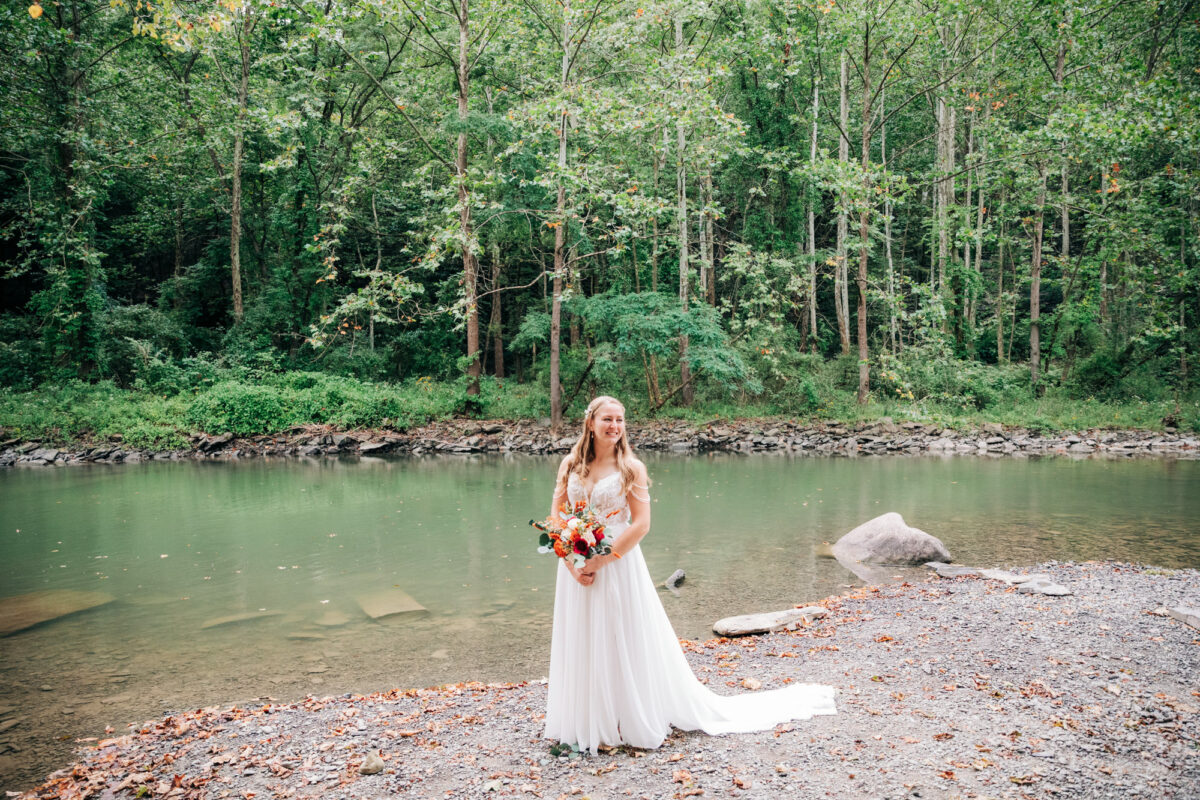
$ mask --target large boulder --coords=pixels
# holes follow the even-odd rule
[[[879,564],[916,565],[932,561],[949,562],[952,558],[943,543],[936,537],[907,525],[899,513],[890,512],[862,524],[845,535],[834,544],[833,553],[838,560]]]

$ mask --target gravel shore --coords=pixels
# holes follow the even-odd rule
[[[195,710],[132,726],[107,740],[82,742],[78,763],[58,772],[23,798],[95,797],[252,798],[632,797],[872,797],[1186,798],[1200,796],[1200,631],[1166,615],[1164,607],[1198,605],[1200,574],[1109,562],[1048,563],[1029,568],[1072,590],[1066,597],[1027,594],[999,581],[973,576],[870,587],[820,601],[831,614],[792,633],[683,643],[697,675],[720,693],[775,688],[796,680],[837,686],[839,713],[754,734],[720,736],[675,732],[658,751],[623,748],[595,756],[554,756],[540,737],[546,690],[542,682],[495,685],[469,683],[364,696],[312,697],[286,706],[261,699],[231,707]],[[381,772],[365,775],[358,770],[373,753],[382,754]]]

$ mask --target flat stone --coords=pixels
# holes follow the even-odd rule
[[[70,590],[46,590],[0,599],[0,636],[6,636],[42,623],[107,604],[114,600],[113,596],[102,592]]]
[[[405,592],[395,587],[356,595],[355,600],[364,612],[373,619],[378,619],[394,615],[427,611],[427,609]]]
[[[228,625],[258,620],[283,615],[284,611],[272,610],[267,611],[260,611],[246,612],[207,619],[201,626],[201,629],[206,629]]]
[[[1038,574],[1032,575],[1026,574],[1022,575],[999,569],[985,569],[980,571],[981,576],[989,579],[1002,581],[1010,585],[1015,585],[1027,582],[1037,578],[1048,580],[1048,576]]]
[[[34,460],[43,460],[49,463],[54,461],[58,457],[59,453],[58,449],[48,448],[41,448],[33,450],[29,457]]]
[[[1194,628],[1200,629],[1200,610],[1194,607],[1180,606],[1168,608],[1168,612],[1171,617]]]
[[[794,630],[802,623],[807,623],[828,615],[828,610],[819,606],[802,607],[773,612],[735,616],[722,619],[714,624],[713,631],[720,636],[732,637],[768,633],[783,630]]]
[[[939,576],[946,578],[954,578],[966,576],[979,575],[980,571],[975,568],[965,566],[948,564],[943,562],[932,561],[926,563],[926,566],[935,570]]]
[[[1030,580],[1023,583],[1018,586],[1018,591],[1023,593],[1038,594],[1049,596],[1062,596],[1071,595],[1072,591],[1066,587],[1052,582],[1043,576],[1037,576],[1039,579]]]
[[[338,627],[348,623],[352,620],[348,615],[336,610],[330,610],[314,621],[316,624],[325,627]]]

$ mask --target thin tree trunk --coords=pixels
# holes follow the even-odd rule
[[[895,356],[897,350],[897,340],[898,336],[897,327],[895,275],[892,247],[892,205],[889,185],[889,192],[885,201],[884,216],[885,246],[887,265],[890,353]],[[881,127],[881,160],[885,175],[887,171],[886,138],[886,122],[882,122]],[[880,95],[881,117],[886,118],[886,89],[881,86]]]
[[[505,365],[503,335],[502,311],[500,286],[501,272],[500,247],[498,242],[493,242],[492,249],[492,301],[491,316],[489,324],[493,340],[493,367],[494,375],[498,378],[505,378]]]
[[[997,259],[998,263],[997,278],[997,290],[995,311],[997,363],[1004,363],[1003,334],[1003,327],[1004,323],[1002,314],[1003,310],[1004,286],[1003,278],[1004,268],[1004,247],[1003,230],[998,245]]]
[[[378,274],[382,269],[382,235],[377,212],[375,191],[371,193],[371,203],[373,223],[373,230],[376,247],[376,258],[374,270]],[[372,304],[369,308],[368,316],[369,334],[369,345],[372,353],[375,349],[374,318],[378,309],[377,300],[373,299]]]
[[[688,239],[686,181],[685,137],[684,122],[682,118],[676,120],[676,146],[679,240],[679,293],[681,308],[685,314],[688,310],[689,291]],[[693,397],[688,349],[689,345],[688,334],[682,333],[679,340],[681,382],[683,387],[681,398],[682,405],[691,406]],[[677,12],[675,18],[675,48],[678,55],[683,49],[683,22],[681,12]],[[682,97],[685,90],[681,81],[679,88]]]
[[[457,73],[459,123],[462,127],[457,140],[456,164],[457,190],[462,241],[467,338],[467,355],[470,360],[467,369],[468,382],[467,395],[474,396],[480,393],[479,378],[481,373],[477,284],[478,278],[476,258],[472,248],[473,238],[470,198],[467,183],[468,136],[466,129],[470,81],[470,65],[469,52],[470,38],[469,15],[469,0],[459,0],[458,18],[459,34]]]
[[[816,354],[817,342],[816,294],[816,278],[817,272],[815,236],[815,199],[811,190],[808,206],[808,305],[807,310],[811,339],[809,343],[810,352]],[[814,74],[813,87],[813,120],[810,144],[810,166],[815,173],[817,154],[818,121],[819,107],[819,78]]]
[[[857,316],[857,336],[859,372],[857,403],[863,406],[867,401],[869,390],[869,351],[867,339],[867,291],[870,203],[864,200],[859,211],[859,254],[856,281],[858,293]],[[864,33],[861,74],[863,95],[861,123],[861,164],[864,199],[871,195],[870,164],[870,150],[872,115],[870,27]]]
[[[553,293],[551,317],[551,371],[550,378],[551,424],[552,430],[557,431],[562,424],[562,404],[560,368],[562,299],[565,238],[567,223],[566,216],[565,187],[561,176],[565,172],[567,161],[568,108],[564,105],[559,116],[558,184],[556,202]],[[564,0],[563,9],[561,76],[561,90],[565,96],[569,74],[570,15],[570,0]]]
[[[837,216],[837,230],[835,280],[835,307],[842,354],[850,354],[851,346],[849,329],[847,244],[848,234],[848,220],[845,208],[847,198],[843,195],[840,199],[840,209]],[[841,52],[839,87],[840,95],[839,116],[840,122],[838,159],[843,168],[848,163],[849,151],[848,129],[849,125],[848,102],[848,61],[846,51]]]
[[[247,23],[243,25],[239,33],[240,70],[237,97],[237,122],[234,133],[233,162],[231,168],[231,225],[230,248],[233,313],[235,325],[242,323],[244,312],[241,273],[240,245],[242,222],[242,175],[245,128],[248,100],[248,85],[250,58],[248,37],[253,26]]]
[[[1035,396],[1039,393],[1040,367],[1040,298],[1044,218],[1044,211],[1046,196],[1046,170],[1044,165],[1038,163],[1039,187],[1035,211],[1031,263],[1030,312],[1030,359],[1031,383]]]
[[[705,282],[707,290],[706,295],[707,302],[712,306],[716,306],[715,263],[715,227],[712,212],[708,211],[705,215],[704,222],[706,231],[705,269],[708,275]],[[714,198],[711,172],[704,177],[704,194],[706,208],[712,205]]]

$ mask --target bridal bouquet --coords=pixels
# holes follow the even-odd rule
[[[565,502],[557,513],[542,521],[530,521],[531,525],[540,531],[538,553],[552,553],[561,558],[571,558],[576,568],[581,568],[589,557],[611,553],[611,546],[605,542],[605,518],[601,516],[585,502],[579,501],[573,508]],[[615,511],[606,516],[614,516]]]

